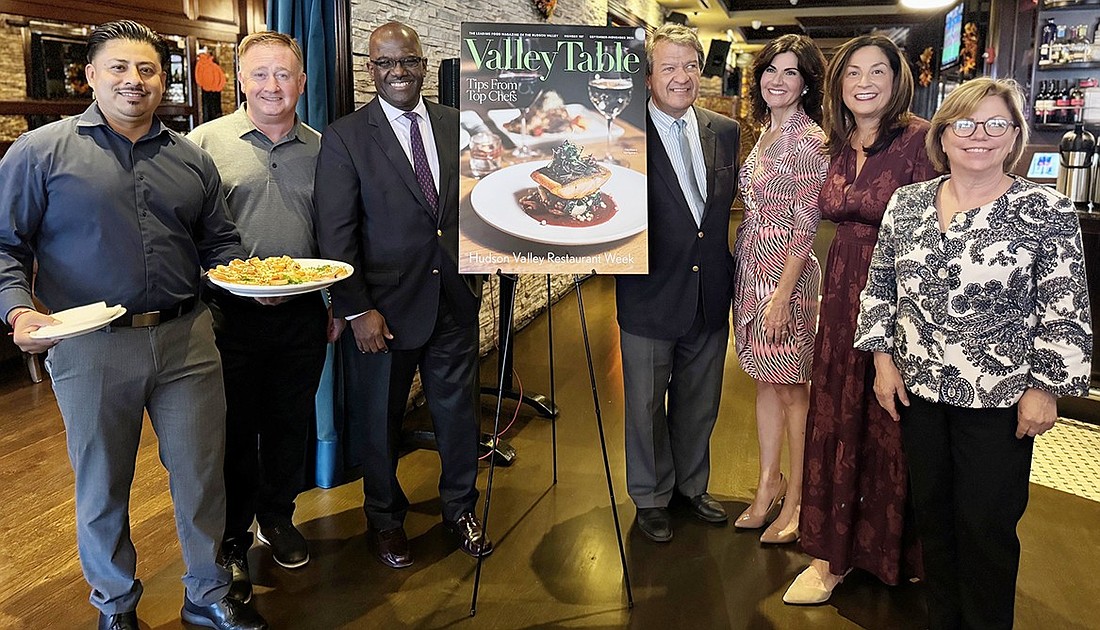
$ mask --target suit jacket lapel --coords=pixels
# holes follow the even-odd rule
[[[410,192],[417,200],[425,212],[429,212],[429,205],[417,181],[413,168],[379,102],[377,97],[367,105],[370,113],[369,122],[378,128],[373,137],[390,161]]]
[[[658,175],[668,189],[673,198],[677,203],[694,221],[694,217],[689,206],[663,142],[655,126],[647,112],[647,149],[651,170]]]
[[[441,222],[443,218],[443,214],[448,208],[450,200],[457,198],[458,173],[459,167],[458,161],[457,140],[459,133],[457,125],[453,125],[443,114],[442,106],[426,101],[425,102],[432,125],[440,169],[439,178],[439,204],[438,215]]]
[[[710,200],[714,198],[715,182],[716,135],[710,127],[710,120],[709,116],[696,107],[695,109],[704,160],[707,190],[707,199],[704,205],[703,218],[705,218],[710,205]]]

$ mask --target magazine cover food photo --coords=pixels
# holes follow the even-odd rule
[[[463,273],[644,273],[648,272],[645,113],[645,29],[608,27],[483,23],[463,23],[459,96],[461,114],[460,165],[459,267]]]

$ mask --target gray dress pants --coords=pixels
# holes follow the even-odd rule
[[[229,575],[215,560],[224,527],[225,499],[222,471],[224,454],[225,402],[220,359],[214,341],[210,311],[200,303],[191,313],[152,328],[112,328],[64,340],[50,350],[46,362],[66,429],[67,447],[75,478],[77,542],[83,572],[92,589],[90,602],[106,615],[135,610],[143,588],[136,576],[136,551],[130,537],[129,498],[145,410],[158,437],[160,459],[168,472],[178,534],[186,569],[183,579],[188,599],[203,606],[222,599],[228,590]]]
[[[699,314],[692,329],[678,339],[651,339],[621,331],[620,338],[624,380],[625,446],[628,492],[638,508],[667,507],[674,489],[689,498],[707,492],[710,471],[709,442],[718,413],[729,332],[728,323],[715,330],[707,330],[701,325],[703,318]]]

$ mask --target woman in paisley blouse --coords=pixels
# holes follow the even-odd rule
[[[752,103],[754,120],[765,128],[739,174],[746,215],[738,230],[734,253],[737,265],[733,310],[735,345],[741,366],[756,382],[756,415],[760,453],[759,485],[752,503],[734,523],[739,528],[761,528],[782,500],[783,508],[759,540],[766,543],[790,543],[798,538],[802,473],[801,468],[809,390],[808,384],[817,318],[820,270],[812,248],[819,220],[818,197],[827,167],[823,132],[819,126],[825,63],[821,52],[808,36],[786,35],[770,42],[757,55],[753,67]],[[791,469],[788,480],[780,474],[780,456],[785,435],[790,449]]]
[[[1011,628],[1021,545],[1015,531],[1027,503],[1033,439],[1055,425],[1057,396],[1086,395],[1089,379],[1092,338],[1080,227],[1072,202],[1053,190],[1008,174],[1020,157],[1029,138],[1019,89],[1013,81],[982,78],[966,82],[951,93],[934,116],[926,144],[931,160],[950,174],[898,190],[887,208],[861,300],[856,346],[875,353],[875,392],[882,407],[901,424],[923,554],[931,628]]]
[[[877,403],[871,386],[874,378],[871,354],[853,349],[859,291],[864,286],[882,215],[893,192],[901,186],[936,176],[923,144],[930,123],[909,113],[913,92],[913,77],[902,53],[890,39],[880,36],[860,36],[840,46],[827,68],[825,119],[831,163],[819,200],[823,217],[838,226],[828,253],[814,361],[806,441],[805,474],[801,523],[801,549],[815,558],[784,594],[785,603],[814,605],[828,600],[834,588],[852,568],[863,569],[891,586],[916,569],[910,566],[919,561],[911,525],[907,527],[906,511],[908,484],[899,428]]]

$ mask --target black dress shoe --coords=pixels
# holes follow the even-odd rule
[[[129,611],[129,612],[106,615],[100,612],[98,623],[98,630],[139,630],[138,619],[135,611]]]
[[[645,536],[655,542],[667,542],[671,540],[673,535],[670,522],[669,511],[665,508],[656,507],[658,508],[637,508],[636,521],[638,527]]]
[[[368,529],[368,542],[375,556],[384,564],[396,569],[404,568],[412,565],[412,561],[406,534],[402,526],[382,531]]]
[[[443,525],[446,530],[458,537],[461,550],[472,557],[489,556],[494,548],[491,540],[487,537],[481,524],[472,512],[465,512],[455,521],[444,521]]]
[[[690,508],[693,515],[704,521],[712,523],[722,523],[727,522],[728,516],[723,506],[706,492],[689,499]]]
[[[250,540],[234,539],[223,540],[221,552],[221,565],[229,571],[231,575],[230,587],[227,596],[243,603],[248,603],[253,595],[253,588],[250,578],[247,556]]]
[[[271,548],[273,559],[280,565],[286,568],[297,568],[306,565],[309,561],[308,546],[306,540],[293,524],[289,518],[280,516],[259,526],[257,536],[260,541]]]
[[[228,597],[207,606],[200,606],[193,603],[185,596],[181,616],[184,621],[191,624],[221,630],[268,630],[268,625],[261,615],[249,605]]]

